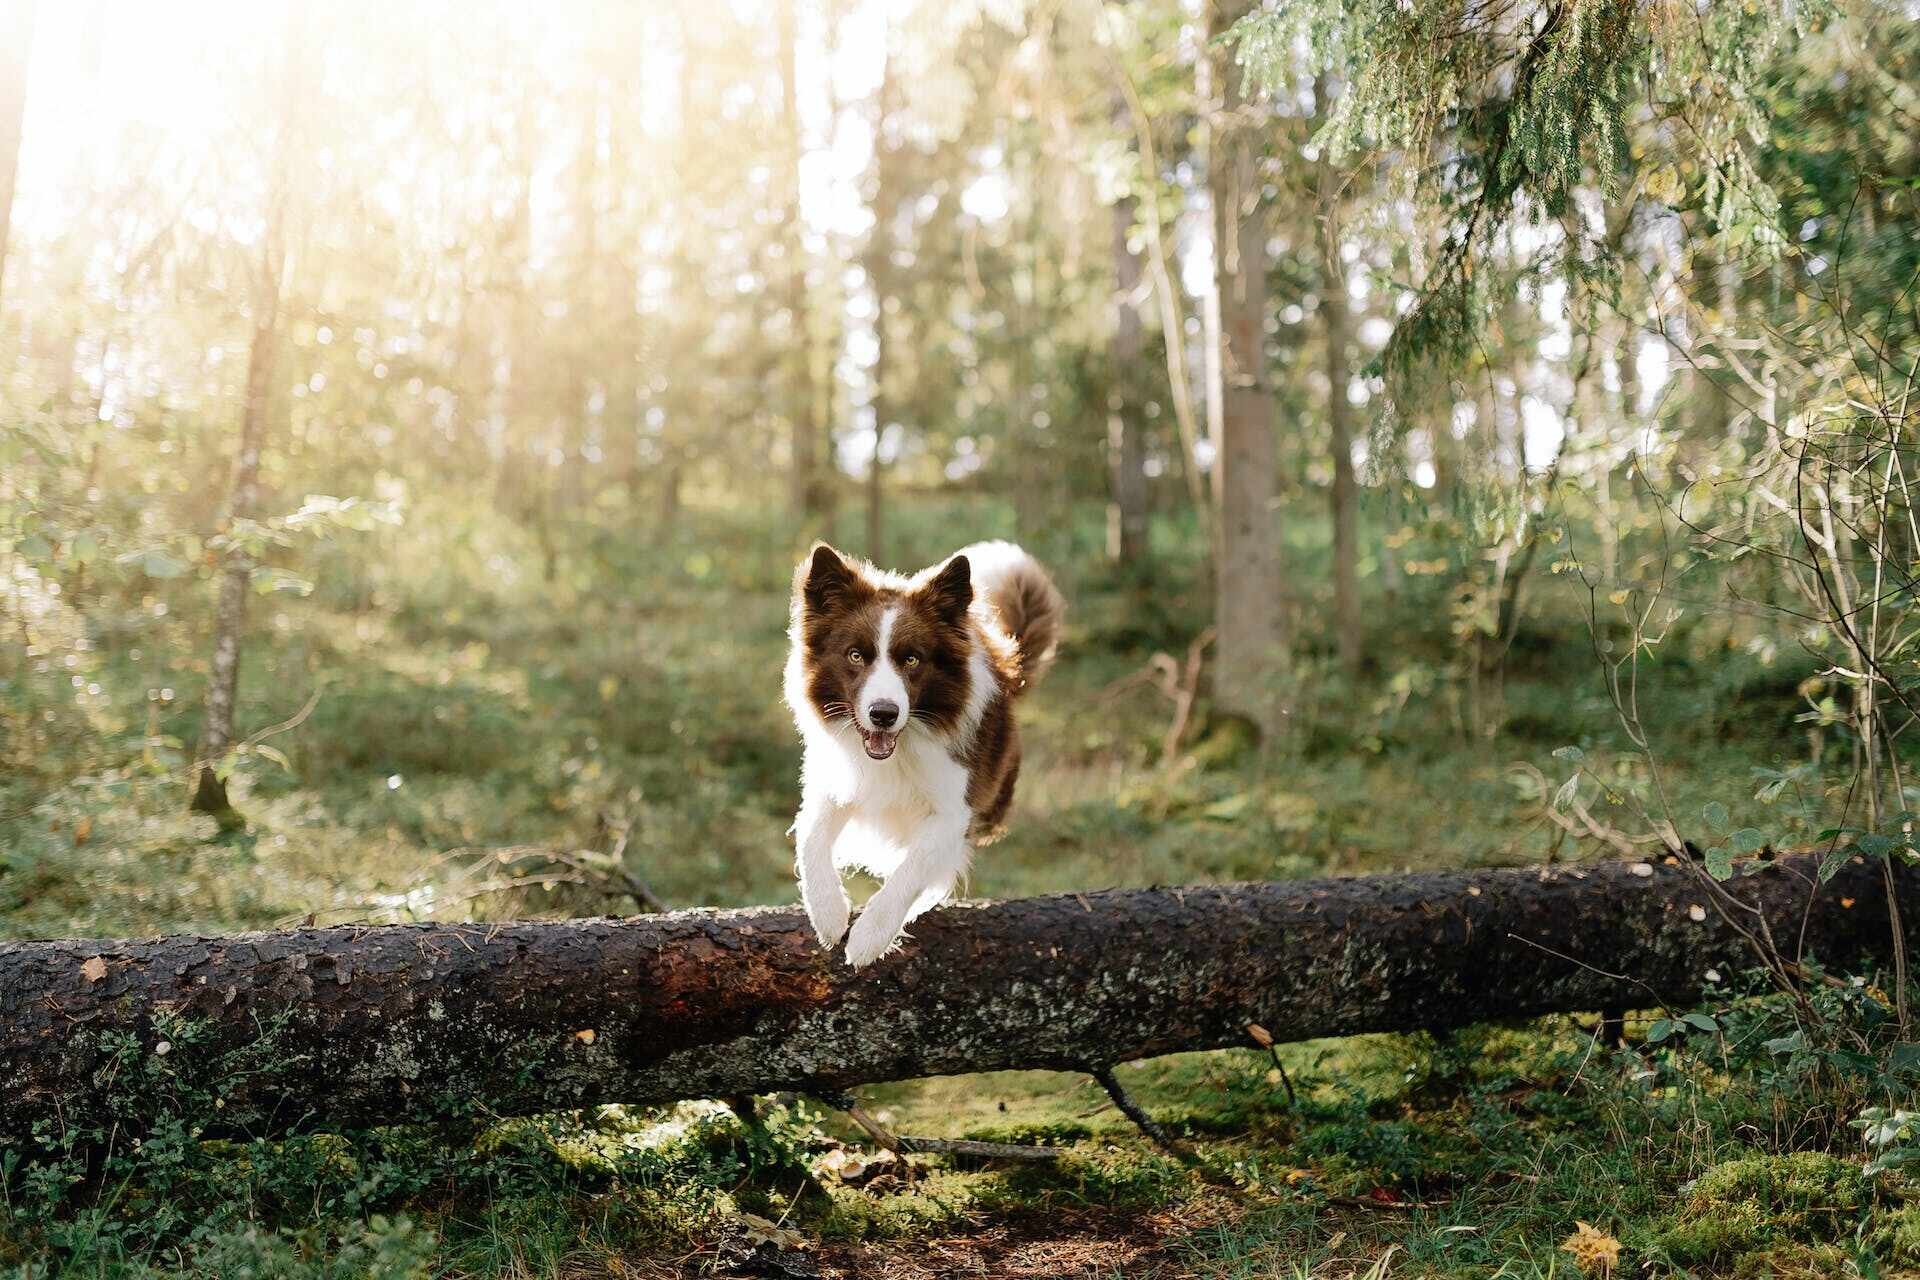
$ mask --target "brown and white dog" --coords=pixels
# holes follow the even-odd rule
[[[1040,565],[1018,546],[999,541],[975,544],[912,577],[886,572],[818,543],[795,573],[785,693],[803,740],[802,803],[794,826],[802,900],[822,945],[830,949],[846,936],[846,961],[858,968],[894,949],[907,922],[943,901],[967,872],[971,842],[984,843],[1000,833],[1012,798],[1021,755],[1011,705],[1052,662],[1063,616],[1063,600]],[[860,867],[885,879],[850,931],[850,902],[838,874],[842,867]]]

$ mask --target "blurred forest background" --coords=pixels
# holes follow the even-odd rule
[[[1915,708],[1913,444],[1920,259],[1920,37],[1909,4],[1506,1],[1489,5],[1050,0],[282,6],[12,3],[0,43],[0,839],[0,937],[219,931],[294,923],[622,912],[650,894],[675,906],[793,901],[789,844],[799,751],[778,695],[790,568],[811,538],[908,569],[979,537],[1015,537],[1056,571],[1072,610],[1060,666],[1029,706],[1028,762],[1012,836],[977,861],[974,894],[1662,853],[1687,838],[1741,852],[1904,820]]]
[[[611,851],[676,905],[787,900],[797,750],[777,694],[789,566],[812,537],[909,569],[980,536],[1017,537],[1059,573],[1074,609],[1065,662],[1036,704],[1022,822],[975,875],[975,892],[1508,861],[1626,848],[1719,802],[1787,842],[1838,815],[1859,765],[1894,741],[1912,660],[1901,625],[1915,545],[1900,451],[1914,328],[1914,26],[1893,8],[1772,11],[1524,5],[1413,22],[1307,5],[1253,15],[1169,4],[870,5],[808,0],[771,6],[580,5],[560,21],[514,7],[208,5],[202,19],[108,4],[61,6],[15,7],[15,90],[0,136],[19,135],[0,320],[8,355],[1,446],[0,926],[17,937],[612,906],[594,872],[540,865],[554,898],[473,896],[503,873],[459,850]],[[1537,64],[1515,35],[1547,20],[1570,25]],[[1567,745],[1586,749],[1588,779],[1556,803]],[[187,797],[242,839],[212,846]],[[1638,666],[1637,726],[1617,714]]]

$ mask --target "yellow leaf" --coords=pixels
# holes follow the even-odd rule
[[[1622,1246],[1618,1240],[1586,1223],[1576,1221],[1577,1231],[1562,1243],[1561,1249],[1573,1256],[1582,1273],[1587,1275],[1610,1276],[1619,1259]]]
[[[585,1045],[592,1045],[597,1037],[594,1028],[585,1028],[575,1032],[573,1039]]]

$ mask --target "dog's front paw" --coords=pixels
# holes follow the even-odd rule
[[[902,938],[899,927],[868,910],[856,921],[847,937],[845,956],[847,963],[855,969],[863,968],[897,948]]]
[[[827,901],[817,903],[809,902],[806,907],[811,925],[823,949],[830,951],[847,935],[850,916],[850,902],[843,891],[830,897]]]

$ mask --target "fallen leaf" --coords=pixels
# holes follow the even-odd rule
[[[1848,909],[1852,908],[1855,904],[1855,899],[1847,897],[1842,897],[1840,901],[1843,908]]]
[[[744,1229],[743,1233],[750,1242],[756,1245],[769,1244],[780,1250],[796,1249],[805,1244],[805,1236],[800,1232],[780,1226],[776,1223],[757,1215],[742,1212],[740,1219]]]
[[[573,1038],[584,1045],[592,1045],[597,1037],[594,1028],[585,1028],[575,1032]]]
[[[1587,1275],[1610,1276],[1619,1259],[1622,1246],[1618,1240],[1586,1223],[1576,1221],[1577,1231],[1562,1243],[1561,1249],[1573,1256],[1582,1273]]]
[[[96,983],[105,979],[108,973],[108,966],[103,957],[94,956],[83,963],[80,970],[83,976],[91,983]]]
[[[73,843],[77,846],[86,844],[90,837],[94,823],[92,815],[84,815],[75,824],[72,835]]]
[[[1250,1037],[1262,1048],[1270,1048],[1274,1042],[1272,1035],[1262,1025],[1255,1023],[1248,1023],[1245,1028]]]
[[[1689,918],[1696,922],[1704,922],[1707,917],[1707,913],[1704,907],[1698,904],[1691,904],[1688,909]]]

